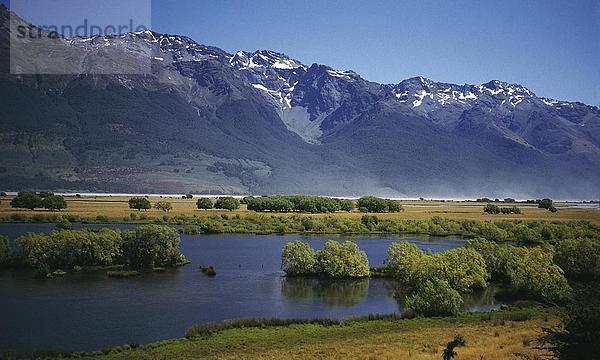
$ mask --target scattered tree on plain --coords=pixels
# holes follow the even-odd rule
[[[151,208],[151,204],[149,200],[147,198],[143,197],[136,197],[129,199],[129,208],[133,209],[137,209],[138,211],[143,210],[141,209],[147,210]]]
[[[52,211],[56,210],[59,211],[67,208],[67,204],[63,196],[53,195],[48,195],[42,199],[42,207]]]
[[[214,205],[211,199],[203,197],[204,198],[199,198],[196,203],[198,209],[209,210],[207,209],[211,209],[215,206]]]
[[[160,201],[156,203],[155,202],[154,208],[155,206],[155,209],[161,210],[165,212],[167,212],[173,209],[172,204],[169,202],[164,201]]]
[[[17,196],[12,199],[10,205],[14,208],[22,208],[32,210],[36,208],[42,208],[42,197],[37,194],[33,192],[19,192]]]
[[[235,210],[239,208],[240,204],[238,200],[232,197],[219,197],[216,202],[215,204],[215,208],[218,209],[225,209],[231,211]]]

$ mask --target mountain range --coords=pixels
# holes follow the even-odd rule
[[[359,74],[319,64],[306,65],[284,54],[268,50],[231,54],[216,47],[202,45],[187,37],[146,31],[118,35],[54,40],[48,47],[9,47],[17,24],[34,27],[2,7],[0,11],[0,53],[3,60],[0,78],[0,160],[0,183],[5,190],[39,189],[80,191],[243,194],[294,193],[351,196],[367,194],[398,197],[551,197],[567,199],[599,198],[600,188],[600,111],[597,107],[538,96],[524,86],[495,80],[477,85],[441,83],[419,76],[394,84],[380,84],[363,79]],[[42,74],[46,65],[69,70],[73,75]],[[7,59],[18,59],[20,75],[10,74],[11,66]]]

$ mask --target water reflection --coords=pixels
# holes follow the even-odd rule
[[[283,296],[296,302],[315,299],[319,299],[325,308],[331,308],[339,306],[350,307],[360,303],[367,299],[369,288],[369,279],[345,279],[341,280],[310,278],[284,278],[282,282],[282,287],[281,291]]]
[[[497,300],[496,295],[501,289],[501,287],[495,284],[491,284],[485,289],[476,290],[471,293],[463,294],[462,296],[464,304],[463,306],[463,310],[473,312],[484,312],[492,310],[498,310],[502,304]],[[386,279],[384,285],[387,291],[389,297],[393,297],[397,301],[400,308],[404,308],[404,302],[406,297],[410,295],[410,288],[395,280],[391,279]]]

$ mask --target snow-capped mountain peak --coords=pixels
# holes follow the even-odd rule
[[[230,58],[230,63],[239,69],[250,68],[271,68],[283,70],[291,70],[299,68],[307,69],[304,65],[298,61],[290,58],[284,54],[268,50],[258,50],[253,53],[249,53],[244,51],[239,51]]]

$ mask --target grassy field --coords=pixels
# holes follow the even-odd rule
[[[568,220],[588,220],[596,224],[600,224],[600,210],[591,208],[579,208],[567,207],[567,204],[561,203],[556,204],[559,210],[556,214],[529,204],[515,204],[522,209],[522,214],[501,215],[483,215],[483,203],[451,201],[444,202],[422,201],[401,201],[405,211],[398,213],[377,215],[382,218],[427,219],[436,216],[453,219],[492,220],[494,221],[507,219],[563,221]],[[129,209],[128,204],[129,197],[117,196],[89,196],[76,197],[66,197],[68,208],[59,213],[75,215],[88,219],[94,219],[98,216],[106,216],[112,221],[121,221],[132,213],[145,215],[150,219],[161,216],[165,213],[155,209],[140,212]],[[240,209],[232,212],[219,210],[197,210],[196,205],[197,198],[191,199],[149,197],[153,204],[158,201],[170,201],[174,208],[169,214],[203,215],[214,214],[242,214],[250,213],[243,204]],[[0,217],[5,217],[17,213],[27,216],[38,214],[49,214],[52,212],[45,210],[37,210],[33,211],[10,208],[11,196],[0,198]],[[350,213],[338,212],[334,216],[347,217],[362,217],[362,213],[355,211]],[[311,214],[311,216],[325,216],[328,214]],[[289,216],[292,214],[278,214],[278,216]],[[502,204],[500,206],[512,206],[512,204]]]
[[[501,320],[481,314],[473,314],[450,318],[422,318],[407,320],[377,320],[324,327],[320,325],[293,325],[285,327],[231,329],[202,338],[172,340],[144,346],[134,350],[116,351],[96,357],[96,359],[257,359],[305,359],[309,358],[346,359],[441,359],[441,354],[447,343],[459,334],[465,338],[467,346],[456,348],[458,359],[492,360],[525,358],[534,360],[545,353],[535,347],[542,328],[556,324],[552,316],[536,313],[533,317],[523,321]]]

